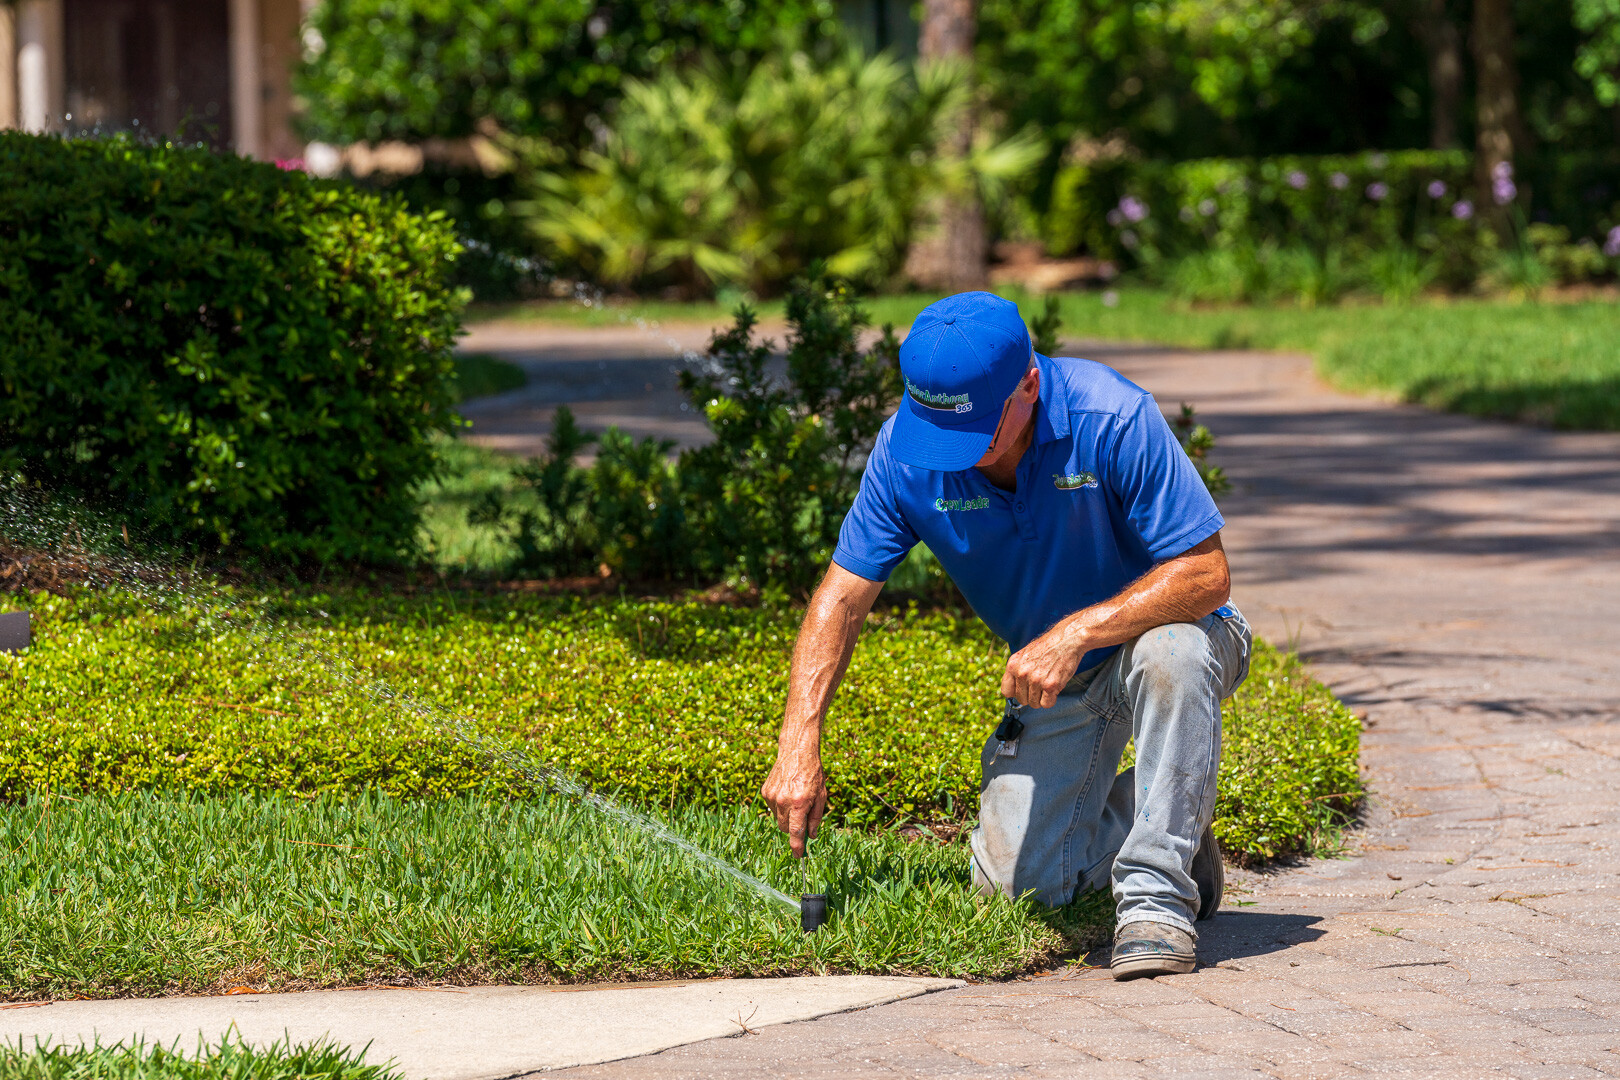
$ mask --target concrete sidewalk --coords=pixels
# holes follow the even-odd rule
[[[1238,484],[1223,503],[1238,603],[1271,641],[1296,643],[1343,698],[1367,717],[1363,759],[1376,795],[1349,857],[1233,879],[1226,909],[1201,933],[1201,970],[1191,975],[1120,984],[1085,966],[1018,983],[975,987],[568,1073],[581,1078],[782,1077],[1362,1077],[1620,1077],[1620,631],[1620,435],[1562,434],[1442,415],[1335,393],[1316,381],[1307,358],[1261,354],[1200,354],[1113,346],[1070,350],[1110,362],[1153,391],[1167,409],[1191,400],[1220,439],[1215,456]]]
[[[638,986],[409,988],[209,997],[66,1001],[37,1006],[10,1006],[0,1017],[0,1036],[15,1044],[17,1038],[107,1044],[137,1038],[190,1052],[201,1038],[213,1043],[232,1029],[251,1045],[267,1045],[285,1037],[298,1044],[326,1037],[357,1049],[370,1043],[367,1062],[395,1061],[408,1080],[482,1080],[646,1054],[694,1041],[733,1035],[846,1010],[864,1008],[964,984],[954,980],[845,976],[816,978],[724,980]]]

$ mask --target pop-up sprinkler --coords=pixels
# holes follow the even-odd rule
[[[827,914],[826,894],[804,894],[801,899],[800,907],[801,915],[801,928],[804,933],[813,933],[825,923]]]

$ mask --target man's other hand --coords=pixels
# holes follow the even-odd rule
[[[1074,675],[1088,646],[1073,641],[1074,633],[1061,622],[1010,657],[1001,683],[1001,694],[1028,707],[1047,709],[1055,705],[1059,694]]]
[[[815,837],[829,801],[824,775],[818,755],[801,760],[780,754],[762,789],[762,794],[774,814],[779,829],[788,834],[792,853],[797,858],[804,858],[807,839]]]

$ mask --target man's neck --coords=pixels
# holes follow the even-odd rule
[[[1016,478],[1017,466],[1032,443],[1035,425],[1033,411],[1015,442],[1004,455],[992,462],[975,467],[993,484],[1006,491],[1014,491],[1016,487]]]

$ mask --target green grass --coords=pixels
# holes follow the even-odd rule
[[[139,793],[124,796],[36,800],[0,811],[0,843],[11,855],[0,863],[0,995],[15,998],[221,992],[239,984],[269,991],[358,984],[385,978],[458,983],[584,981],[688,976],[858,972],[996,977],[1017,974],[1103,940],[1111,924],[1111,904],[1099,893],[1056,913],[1039,912],[1026,902],[980,899],[970,891],[964,847],[879,834],[829,830],[805,863],[793,863],[774,827],[748,811],[681,810],[668,816],[683,835],[791,892],[826,891],[834,914],[823,931],[805,936],[795,911],[688,861],[678,852],[562,799],[498,802],[473,797],[413,802],[375,794],[309,800],[239,793],[221,798]]]
[[[524,508],[536,502],[531,489],[513,483],[513,471],[521,459],[441,434],[435,440],[439,469],[437,475],[422,484],[418,492],[423,505],[418,537],[426,560],[443,574],[496,575],[510,568],[516,549],[494,526],[468,524],[467,513],[481,494],[493,490],[501,491],[510,507]]]
[[[24,655],[0,655],[0,798],[51,788],[89,794],[159,787],[222,794],[246,790],[312,795],[376,788],[402,795],[522,793],[428,714],[380,702],[310,659],[315,649],[353,673],[475,718],[485,732],[644,806],[753,806],[771,764],[800,610],[791,606],[730,607],[689,600],[437,592],[377,598],[307,592],[238,600],[244,609],[277,612],[282,630],[260,638],[202,604],[180,610],[123,593],[19,598],[36,612],[36,645]],[[999,717],[998,685],[1006,650],[974,617],[903,608],[872,616],[829,717],[825,747],[834,822],[859,827],[900,822],[967,823],[976,811],[979,750]],[[1215,827],[1229,851],[1258,859],[1323,846],[1356,800],[1359,723],[1293,659],[1261,645],[1249,681],[1226,710],[1225,756]]]
[[[1359,304],[1311,309],[1288,306],[1191,309],[1155,292],[1122,290],[1116,307],[1105,306],[1099,294],[1074,294],[1062,298],[1063,334],[1075,338],[1151,341],[1202,348],[1252,348],[1298,350],[1311,353],[1324,377],[1347,390],[1378,394],[1439,409],[1569,429],[1620,430],[1620,305],[1613,302],[1546,303],[1476,300],[1395,305]]]
[[[491,355],[483,354],[468,354],[455,357],[457,399],[461,401],[508,392],[522,388],[527,382],[527,376],[521,367]]]
[[[1473,415],[1517,420],[1566,429],[1620,431],[1620,304],[1610,300],[1558,303],[1505,299],[1429,299],[1407,304],[1350,303],[1309,309],[1294,305],[1192,307],[1158,290],[1124,288],[1109,291],[1118,303],[1108,307],[1099,292],[1065,294],[1060,298],[1064,338],[1153,342],[1187,347],[1301,350],[1312,354],[1325,378],[1346,389]],[[608,326],[637,315],[674,320],[726,321],[730,313],[717,304],[629,306],[584,309],[561,303],[523,310],[526,318]],[[866,305],[874,321],[905,327],[934,296],[904,294],[871,298]],[[1033,318],[1040,302],[1017,290],[1006,292]]]
[[[225,1037],[216,1044],[199,1043],[189,1052],[177,1042],[169,1047],[137,1041],[133,1044],[27,1043],[20,1037],[16,1044],[0,1042],[0,1080],[397,1080],[399,1073],[390,1066],[364,1064],[364,1051],[351,1051],[327,1042],[292,1045],[284,1040],[258,1049]]]

